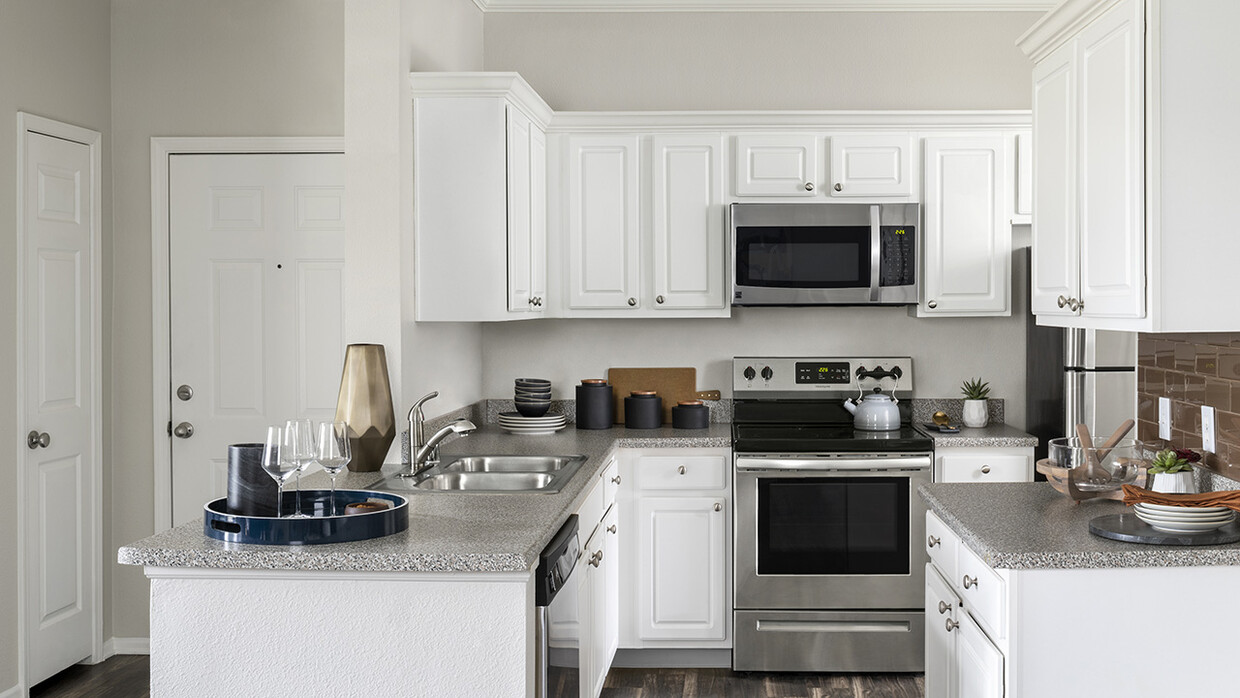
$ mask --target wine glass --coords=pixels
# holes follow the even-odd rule
[[[319,423],[317,443],[317,461],[329,475],[331,479],[331,495],[328,516],[334,516],[336,512],[334,497],[335,481],[336,477],[339,473],[351,459],[351,451],[348,436],[348,428],[346,422],[341,421]]]
[[[288,462],[295,469],[297,490],[295,510],[289,518],[309,518],[302,512],[300,482],[300,475],[314,460],[314,440],[312,423],[310,419],[299,419],[286,422],[281,448],[281,459]]]
[[[261,464],[263,469],[277,482],[276,518],[280,518],[284,483],[295,472],[296,468],[292,461],[286,461],[282,456],[284,430],[277,426],[269,426],[263,452]]]

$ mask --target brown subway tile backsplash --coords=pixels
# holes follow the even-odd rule
[[[1232,387],[1228,381],[1224,381],[1211,378],[1205,378],[1205,399],[1204,404],[1212,406],[1220,410],[1230,410],[1232,407]]]

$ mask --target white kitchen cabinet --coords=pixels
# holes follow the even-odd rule
[[[969,613],[960,614],[959,626],[952,631],[957,634],[955,667],[957,695],[961,698],[996,698],[1004,696],[1004,656],[974,622]]]
[[[1240,155],[1240,144],[1229,135],[1240,103],[1238,91],[1216,89],[1218,67],[1240,62],[1240,50],[1227,28],[1240,21],[1240,3],[1214,2],[1205,5],[1148,0],[1079,0],[1058,5],[1022,37],[1018,44],[1033,60],[1034,154],[1032,308],[1041,323],[1072,327],[1164,332],[1240,331],[1240,307],[1203,303],[1201,299],[1224,297],[1232,291],[1230,262],[1240,253],[1240,242],[1217,223],[1230,215],[1229,201],[1237,185],[1233,164]],[[1193,283],[1180,283],[1190,268]]]
[[[925,138],[924,145],[923,297],[917,308],[917,316],[984,316],[1011,315],[1011,228],[1008,215],[1010,178],[1007,157],[1008,146],[1004,134]]]
[[[566,222],[568,287],[567,308],[572,309],[634,308],[639,304],[640,248],[638,137],[626,135],[573,135],[568,138],[568,217]]]
[[[415,318],[420,321],[492,321],[540,317],[546,301],[546,159],[545,132],[552,111],[516,73],[494,74],[415,73],[410,76],[413,90],[413,219],[416,297]]]
[[[618,510],[614,500],[616,489],[609,484],[619,474],[615,458],[604,467],[592,489],[578,510],[580,537],[583,541],[582,554],[574,571],[577,617],[580,623],[574,628],[568,620],[560,621],[566,631],[576,630],[581,698],[594,698],[599,695],[618,646],[619,602],[619,572],[620,568]],[[552,641],[556,638],[553,618]]]
[[[633,521],[627,528],[636,534],[622,538],[621,648],[673,648],[696,649],[731,648],[730,546],[731,542],[730,460],[725,449],[646,449],[631,452],[622,459],[621,521]]]
[[[1016,224],[1030,224],[1032,220],[1033,200],[1033,148],[1031,131],[1022,131],[1013,135],[1012,141],[1013,149],[1015,180],[1010,186],[1013,197],[1012,202],[1012,214],[1011,223]]]
[[[819,160],[818,135],[811,133],[793,133],[789,134],[748,134],[735,136],[735,195],[739,197],[750,196],[777,196],[810,197],[816,196],[819,183]]]
[[[724,223],[722,172],[722,139],[718,134],[654,135],[651,140],[652,162],[653,223],[651,228],[653,261],[654,309],[724,308],[726,304],[725,265],[727,238]]]
[[[1034,473],[1034,455],[1032,447],[947,447],[935,449],[934,482],[1032,482]]]
[[[962,614],[959,599],[934,565],[927,562],[925,577],[925,653],[924,668],[925,694],[927,698],[947,698],[957,695],[957,644],[959,619]]]
[[[831,135],[830,140],[830,187],[827,195],[835,197],[912,197],[914,193],[913,172],[913,138],[910,133],[864,134]]]

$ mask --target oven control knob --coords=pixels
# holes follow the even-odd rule
[[[745,368],[743,372],[743,376],[748,380],[753,380],[756,375],[755,369],[751,366]]]
[[[761,374],[764,380],[769,381],[773,378],[773,370],[768,366],[767,366],[762,369]]]

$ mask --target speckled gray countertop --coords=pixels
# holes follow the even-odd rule
[[[1127,511],[1121,502],[1109,500],[1089,500],[1076,504],[1044,482],[1028,483],[923,484],[918,491],[929,506],[983,561],[994,568],[1035,569],[1208,566],[1240,564],[1240,543],[1210,546],[1175,546],[1126,543],[1102,538],[1089,533],[1088,523],[1094,517]]]
[[[731,445],[730,424],[713,424],[705,430],[679,430],[668,427],[655,430],[628,430],[622,427],[595,431],[567,428],[555,434],[542,436],[513,436],[490,424],[465,438],[450,440],[442,448],[442,456],[473,454],[583,454],[590,458],[558,494],[476,494],[424,492],[409,493],[409,529],[398,534],[360,542],[299,546],[276,546],[227,543],[203,535],[201,520],[185,524],[122,547],[117,554],[119,563],[144,566],[249,569],[451,572],[508,572],[532,569],[542,549],[571,513],[577,509],[615,448],[707,447],[728,449]],[[341,489],[366,489],[402,468],[392,464],[375,473],[345,472],[336,482]],[[327,476],[318,473],[303,478],[303,488],[328,487]]]
[[[995,448],[1018,447],[1036,447],[1038,442],[1037,437],[1004,423],[996,423],[979,428],[961,427],[959,433],[941,433],[918,424],[917,428],[926,433],[934,440],[935,448],[962,447],[986,447]]]

